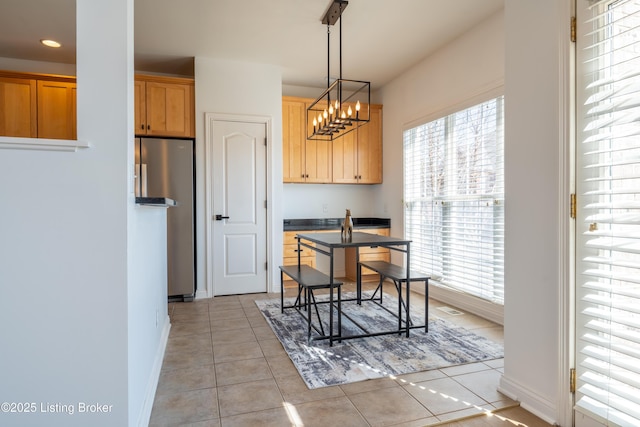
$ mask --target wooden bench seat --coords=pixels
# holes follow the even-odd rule
[[[312,267],[305,265],[289,265],[279,267],[281,271],[281,313],[286,308],[295,308],[307,321],[307,337],[309,342],[311,339],[311,333],[312,329],[320,335],[314,339],[329,339],[331,346],[334,340],[340,337],[341,325],[341,287],[343,283],[335,280],[331,283],[329,276]],[[284,306],[284,276],[285,274],[298,284],[298,290],[296,299],[292,305]],[[324,303],[329,303],[329,334],[325,334],[318,308],[318,304]],[[314,291],[319,289],[329,289],[329,301],[317,301],[315,296]],[[334,303],[337,304],[337,333],[333,334],[333,315]],[[311,312],[312,306],[315,311],[318,322],[318,326],[314,325],[311,320],[312,316]],[[337,289],[337,298],[334,299],[334,289]],[[307,313],[305,315],[302,310]]]
[[[383,289],[383,284],[386,278],[392,280],[397,290],[399,299],[398,318],[401,318],[401,309],[404,308],[405,312],[409,310],[410,288],[410,283],[407,283],[407,271],[404,267],[384,261],[360,261],[358,268],[365,267],[378,273],[380,277],[379,284],[371,298],[374,301],[378,292],[379,292],[378,300],[382,303]],[[424,325],[415,325],[409,320],[408,328],[420,328],[424,327],[426,333],[428,330],[428,287],[429,275],[422,272],[411,270],[409,280],[411,282],[424,282],[425,290],[425,308]],[[406,284],[406,302],[402,299],[401,285]]]

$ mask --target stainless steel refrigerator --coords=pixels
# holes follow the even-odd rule
[[[177,201],[177,206],[168,208],[167,217],[167,235],[168,295],[170,300],[192,301],[196,290],[195,267],[195,191],[194,140],[147,138],[136,138],[136,177],[136,197],[167,197]]]

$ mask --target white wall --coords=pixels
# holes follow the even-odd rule
[[[566,357],[562,344],[568,331],[562,320],[563,294],[567,287],[568,255],[569,191],[568,136],[568,105],[570,1],[544,0],[533,2],[525,0],[505,1],[505,38],[506,42],[505,81],[505,140],[506,222],[505,265],[505,371],[501,384],[503,389],[524,402],[523,406],[550,421],[568,425],[562,414],[568,405],[568,370],[561,369]]]
[[[404,236],[403,211],[403,130],[421,123],[436,119],[502,94],[504,79],[504,15],[500,11],[405,72],[379,91],[384,107],[383,127],[384,181],[377,198],[385,201],[391,220],[391,235]],[[503,307],[472,297],[461,297],[459,293],[432,286],[430,295],[444,302],[473,312],[497,323],[503,323]],[[403,263],[402,254],[392,252],[392,260],[397,263]]]
[[[211,289],[205,296],[207,254],[205,228],[208,224],[205,215],[205,201],[206,189],[212,187],[205,182],[205,113],[214,113],[263,116],[271,118],[271,132],[269,139],[267,166],[267,192],[269,211],[269,243],[270,289],[279,289],[279,271],[276,267],[281,264],[283,219],[282,212],[282,135],[281,70],[274,66],[197,57],[195,61],[196,123],[196,192],[197,202],[196,225],[197,269],[198,297],[213,296]]]
[[[70,64],[46,62],[0,57],[0,70],[7,70],[19,72],[39,73],[48,74],[56,74],[68,76],[76,76],[76,68],[75,64]]]
[[[501,11],[407,71],[379,91],[384,106],[383,125],[383,164],[384,180],[377,197],[388,204],[388,214],[391,218],[392,235],[404,236],[403,215],[403,149],[402,132],[407,125],[421,119],[437,118],[449,112],[458,105],[501,85],[504,77],[504,48],[503,15]]]
[[[0,151],[0,291],[0,335],[2,339],[0,385],[0,402],[34,402],[37,413],[0,414],[0,424],[22,426],[104,426],[146,424],[149,392],[154,385],[154,364],[162,355],[161,340],[162,326],[156,326],[156,312],[166,320],[166,279],[143,273],[166,267],[160,251],[147,252],[146,248],[163,234],[164,212],[135,208],[132,189],[133,141],[133,0],[77,1],[78,140],[89,141],[91,147],[74,152],[33,151],[14,149]],[[80,402],[107,405],[107,413],[78,413]]]
[[[352,217],[367,217],[380,216],[387,217],[384,208],[384,202],[376,198],[376,185],[311,184],[284,184],[284,193],[283,214],[285,219],[319,218],[344,218],[346,209],[351,209]]]
[[[567,178],[562,156],[566,148],[562,118],[566,113],[562,99],[566,89],[562,85],[568,74],[564,63],[568,42],[569,2],[510,0],[505,3],[505,11],[494,16],[403,74],[380,91],[384,108],[384,181],[378,197],[389,202],[393,234],[402,235],[402,131],[405,126],[421,119],[441,116],[504,83],[506,132],[505,139],[506,184],[505,335],[505,371],[500,388],[522,402],[524,407],[551,422],[562,421],[566,405],[563,398],[560,343],[565,334],[560,318],[563,271],[561,265],[566,249],[558,236],[564,233],[561,220],[568,195],[562,194]]]

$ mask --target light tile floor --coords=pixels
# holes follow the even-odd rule
[[[534,427],[551,426],[520,408],[517,404],[496,390],[503,367],[502,359],[410,374],[394,378],[384,378],[312,390],[308,389],[255,304],[255,299],[278,298],[279,294],[253,294],[237,296],[227,296],[187,303],[169,303],[169,313],[172,325],[151,417],[150,426],[176,426],[180,425],[210,427],[263,426],[343,426],[425,426],[432,425],[469,426],[501,426],[516,425]],[[496,342],[502,343],[503,331],[501,326],[468,313],[451,315],[439,309],[444,304],[430,299],[429,304],[430,315],[443,318],[468,328]],[[504,407],[493,417],[466,417]],[[413,303],[420,304],[423,297],[417,294],[411,296]]]

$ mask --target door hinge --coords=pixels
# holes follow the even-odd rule
[[[264,145],[267,146],[267,137],[265,137],[264,140]]]
[[[571,20],[571,28],[570,32],[571,42],[573,42],[575,43],[577,39],[577,33],[576,35],[577,28],[576,17],[572,17]]]
[[[264,203],[264,207],[266,210],[267,206],[267,200],[265,200]]]
[[[576,219],[577,211],[577,201],[576,194],[572,193],[570,197],[570,216],[572,219]]]
[[[576,391],[576,370],[575,368],[571,368],[570,371],[570,391],[571,393],[575,393]]]
[[[265,262],[265,270],[268,270],[268,262]]]

